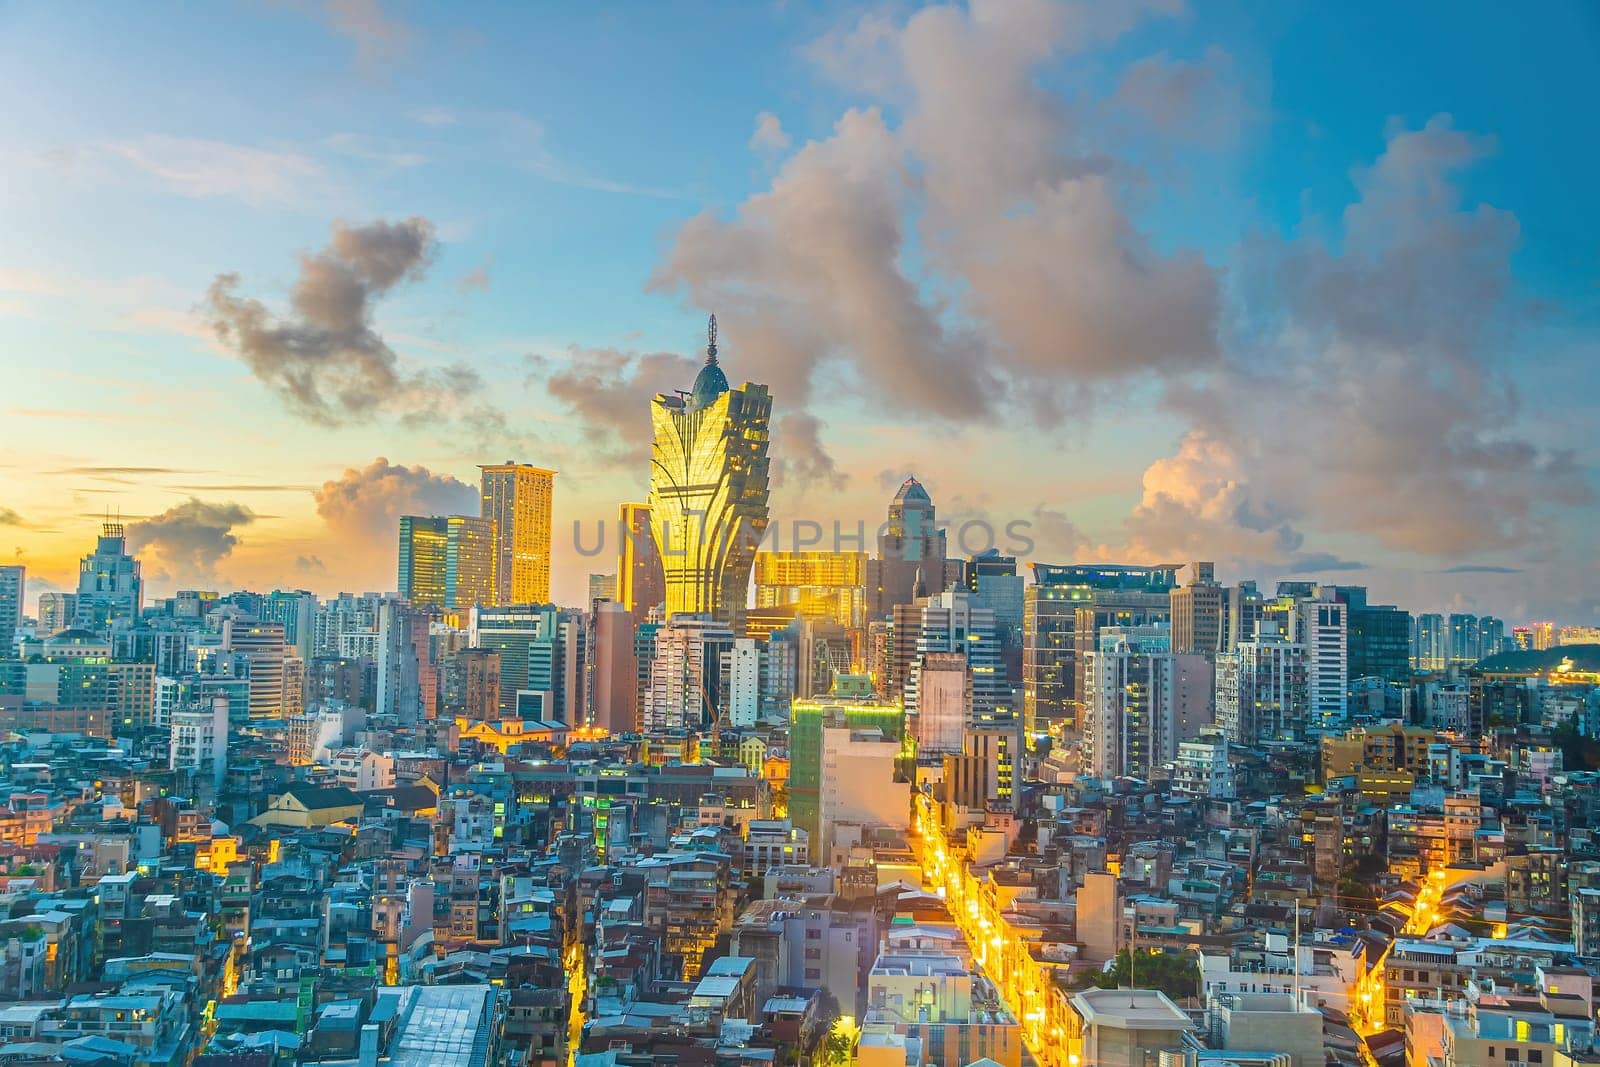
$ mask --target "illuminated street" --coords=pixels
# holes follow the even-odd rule
[[[998,991],[1010,1012],[1019,1020],[1025,1048],[1042,1067],[1065,1067],[1076,1063],[1080,1040],[1075,1017],[1056,985],[1051,967],[1032,958],[1026,942],[995,907],[993,899],[985,894],[963,858],[953,855],[946,847],[931,800],[920,793],[915,798],[916,820],[913,849],[919,856],[926,889],[942,897],[980,967]]]
[[[587,992],[587,955],[582,941],[573,941],[564,953],[564,964],[567,972],[569,1001],[569,1016],[567,1028],[567,1067],[573,1067],[582,1037],[586,1019],[584,1003]]]

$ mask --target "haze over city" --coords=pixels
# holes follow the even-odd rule
[[[1597,169],[1592,126],[1595,24],[1583,5],[1382,11],[1378,7],[989,4],[958,6],[739,4],[687,13],[667,5],[440,8],[357,3],[212,5],[168,19],[151,8],[101,8],[89,24],[58,4],[8,4],[0,20],[4,70],[0,350],[4,355],[0,554],[28,564],[32,592],[72,586],[76,560],[106,512],[124,518],[155,592],[187,586],[391,590],[399,514],[462,511],[475,497],[476,465],[511,458],[557,469],[555,597],[577,603],[586,575],[570,527],[608,522],[647,485],[650,397],[693,377],[707,313],[718,314],[728,375],[772,389],[773,520],[879,524],[888,498],[908,474],[926,483],[948,521],[1028,522],[1042,562],[1216,560],[1224,577],[1358,579],[1383,599],[1420,609],[1595,622],[1593,430],[1597,214],[1583,178]]]

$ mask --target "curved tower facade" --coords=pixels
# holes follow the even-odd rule
[[[707,358],[690,391],[659,394],[652,403],[653,449],[649,496],[650,520],[665,579],[665,611],[668,618],[681,614],[709,615],[743,634],[752,561],[769,522],[769,431],[772,400],[765,385],[746,383],[733,390],[717,361],[715,316],[710,321]]]

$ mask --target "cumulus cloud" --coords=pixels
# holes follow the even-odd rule
[[[1223,49],[1212,47],[1196,60],[1175,59],[1163,52],[1132,63],[1121,77],[1115,95],[1116,103],[1148,124],[1157,133],[1171,141],[1221,145],[1234,140],[1248,114],[1232,57]]]
[[[1309,239],[1261,238],[1246,249],[1246,285],[1263,321],[1255,331],[1238,339],[1228,364],[1196,389],[1174,392],[1174,408],[1194,424],[1175,455],[1158,460],[1145,473],[1145,495],[1130,521],[1133,544],[1147,547],[1229,545],[1250,559],[1273,559],[1298,549],[1301,527],[1362,535],[1389,549],[1446,558],[1542,542],[1551,510],[1592,501],[1592,490],[1572,453],[1540,447],[1517,426],[1520,404],[1501,354],[1527,311],[1511,292],[1509,260],[1519,236],[1516,218],[1492,206],[1466,203],[1456,173],[1493,147],[1438,116],[1419,129],[1393,128],[1382,156],[1354,174],[1360,197],[1345,210],[1337,248]]]
[[[386,457],[378,457],[362,468],[347,468],[338,479],[325,481],[313,494],[318,513],[333,533],[356,544],[393,546],[400,515],[477,514],[479,507],[479,490],[448,474],[437,474],[424,467],[392,464]]]
[[[480,389],[481,382],[473,370],[461,364],[422,370],[407,368],[373,325],[373,304],[401,284],[422,277],[436,249],[433,223],[417,216],[399,222],[376,221],[359,227],[336,222],[327,248],[301,257],[299,275],[290,293],[288,315],[276,316],[258,299],[239,295],[240,277],[232,272],[215,276],[203,308],[219,341],[242,359],[258,379],[283,398],[296,414],[326,425],[384,410],[405,412],[451,410]]]
[[[807,144],[785,162],[769,189],[742,203],[730,218],[705,213],[684,224],[652,284],[719,313],[787,405],[807,404],[822,369],[840,364],[893,415],[980,420],[1011,399],[1048,418],[1108,385],[1159,373],[1183,374],[1215,362],[1218,293],[1213,271],[1196,253],[1157,251],[1130,220],[1109,161],[1078,150],[1069,110],[1037,84],[1039,70],[1048,60],[1116,35],[1141,15],[1137,5],[1104,12],[1051,3],[980,3],[924,9],[900,24],[876,14],[814,45],[808,53],[826,72],[885,71],[857,87],[893,104],[905,120],[892,126],[876,106],[849,110],[826,139]]]
[[[790,147],[791,139],[783,128],[780,118],[771,112],[763,111],[757,115],[755,127],[749,143],[750,149],[763,154],[776,154]]]
[[[314,554],[310,555],[301,554],[296,556],[294,567],[297,572],[304,575],[321,575],[326,573],[327,569],[326,565],[320,556]]]
[[[775,422],[770,447],[775,487],[780,489],[792,486],[803,492],[812,488],[841,492],[848,484],[848,476],[841,471],[821,440],[822,421],[810,414],[800,410],[781,415]]]
[[[258,517],[248,507],[232,502],[218,503],[191,498],[153,517],[127,524],[128,551],[135,554],[150,552],[159,560],[167,576],[178,582],[214,579],[218,565],[240,542],[233,530],[253,522]]]
[[[988,409],[994,386],[983,362],[972,358],[976,341],[943,325],[938,307],[925,300],[916,280],[903,270],[906,237],[903,213],[909,178],[901,145],[877,109],[846,112],[829,139],[808,144],[786,162],[769,190],[743,203],[730,221],[705,212],[686,223],[651,283],[659,291],[682,291],[694,305],[715,309],[732,344],[725,362],[740,374],[768,382],[781,403],[792,408],[807,404],[818,368],[831,359],[849,362],[863,379],[870,395],[891,399],[909,413],[971,418]]]
[[[698,372],[699,361],[686,356],[664,352],[640,353],[613,348],[572,347],[559,359],[538,355],[528,356],[528,384],[543,389],[573,412],[585,437],[608,463],[636,466],[648,460],[651,441],[649,402],[659,393],[689,388]]]
[[[1219,436],[1195,430],[1184,437],[1174,455],[1158,459],[1144,472],[1142,497],[1127,521],[1128,542],[1110,553],[1145,560],[1179,559],[1210,555],[1224,558],[1279,560],[1300,549],[1305,537],[1281,507],[1251,484],[1247,462],[1234,444]]]

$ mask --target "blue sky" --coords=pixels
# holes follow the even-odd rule
[[[560,467],[566,515],[593,519],[644,490],[636,444],[581,379],[597,372],[622,404],[649,393],[638,355],[694,352],[708,309],[723,315],[726,365],[789,386],[790,411],[818,421],[781,427],[775,447],[794,458],[777,495],[779,514],[876,519],[894,480],[914,470],[946,511],[1040,521],[1052,555],[1216,557],[1229,577],[1325,571],[1408,605],[1595,620],[1592,469],[1600,211],[1593,194],[1600,18],[1591,5],[1208,4],[1111,21],[1102,7],[1072,18],[1030,0],[1010,10],[804,3],[437,6],[371,2],[105,6],[93,14],[30,2],[0,6],[0,355],[8,383],[0,441],[13,523],[0,536],[44,581],[63,581],[88,534],[83,517],[111,505],[139,517],[234,502],[254,517],[175,532],[195,509],[149,531],[150,552],[169,582],[384,586],[390,545],[363,545],[382,524],[332,519],[320,486],[369,472],[375,458],[428,471],[373,507],[423,506],[442,478],[471,481],[474,463],[514,455]],[[214,332],[205,294],[219,272],[280,317],[306,255],[328,246],[333,224],[425,218],[435,243],[422,269],[370,299],[373,326],[401,365],[420,373],[460,362],[485,383],[457,412],[424,418],[387,407],[310,423]],[[1373,470],[1406,453],[1440,470],[1395,493],[1431,515],[1392,524],[1380,500],[1366,519],[1343,496],[1375,497]],[[1030,291],[1051,250],[988,236],[1027,216],[1059,224],[1068,269]],[[1407,404],[1461,414],[1421,430],[1377,409],[1381,377],[1432,382]],[[888,226],[903,243],[882,258],[823,231],[844,217]],[[908,369],[919,379],[977,375],[992,402],[883,385]],[[1328,441],[1372,440],[1371,455],[1319,472]],[[954,112],[991,80],[1001,88],[970,123]],[[1506,520],[1464,535],[1475,496]],[[577,596],[587,564],[571,559],[557,591]],[[1364,202],[1375,221],[1352,241],[1348,210]],[[847,137],[834,131],[848,111],[876,116]],[[1126,252],[1130,271],[1093,277],[1097,264]],[[1467,335],[1461,311],[1493,303]],[[1465,565],[1519,573],[1440,574]],[[873,336],[899,315],[905,334]]]

